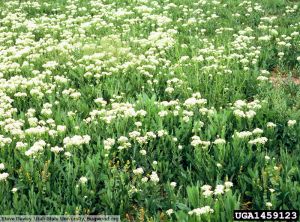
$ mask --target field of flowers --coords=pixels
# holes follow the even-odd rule
[[[53,215],[97,214],[120,215],[123,221],[232,221],[233,209],[300,209],[300,9],[299,1],[291,0],[60,0],[7,0],[0,3],[0,215],[44,214]]]

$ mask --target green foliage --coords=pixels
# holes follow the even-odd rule
[[[123,221],[170,221],[197,222],[232,221],[234,209],[300,209],[300,180],[300,100],[299,79],[300,67],[299,2],[279,0],[246,1],[238,0],[216,1],[180,0],[53,0],[21,1],[20,0],[0,1],[0,165],[0,214],[72,215],[77,214],[119,214]]]

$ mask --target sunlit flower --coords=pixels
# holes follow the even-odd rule
[[[144,173],[144,172],[143,168],[139,167],[141,168],[134,169],[133,172],[135,175],[139,175]]]
[[[87,183],[88,179],[85,177],[80,177],[79,181],[82,185],[83,184]]]
[[[166,211],[166,214],[170,216],[170,215],[174,213],[174,210],[172,209],[170,209]]]
[[[188,212],[189,215],[195,215],[199,216],[203,214],[213,213],[215,211],[211,208],[209,207],[211,206],[204,206],[206,207],[198,208],[197,208],[193,210]]]
[[[0,163],[0,170],[4,170],[5,169],[5,165],[2,163]]]
[[[288,123],[289,128],[290,127],[295,125],[296,124],[296,120],[289,120]]]
[[[18,191],[18,189],[14,187],[15,188],[12,188],[11,192],[14,193]]]
[[[215,196],[216,195],[223,194],[224,192],[224,187],[225,189],[224,185],[217,185],[214,191]]]
[[[271,202],[266,202],[266,206],[268,207],[272,207],[273,206]]]
[[[155,183],[159,182],[159,178],[156,172],[153,171],[150,176],[150,180]]]
[[[174,189],[177,185],[177,183],[175,182],[171,182],[170,184]]]
[[[0,176],[0,181],[5,180],[6,180],[9,175],[8,173],[1,173]]]

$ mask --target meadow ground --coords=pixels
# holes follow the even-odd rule
[[[300,1],[270,0],[60,0],[0,1],[0,214],[33,214],[37,215],[92,214],[120,215],[123,221],[232,221],[233,209],[300,209],[300,110],[300,35]]]

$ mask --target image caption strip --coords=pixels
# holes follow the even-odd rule
[[[259,220],[260,221],[275,221],[273,220],[280,221],[298,221],[299,217],[299,211],[297,210],[235,210],[234,213],[233,217],[234,221],[251,221],[251,220],[255,221]]]

